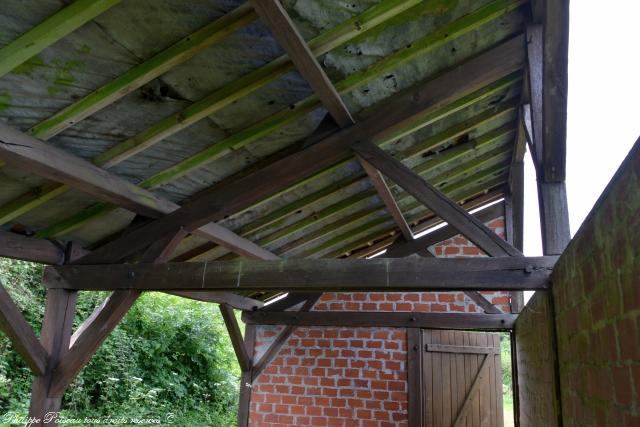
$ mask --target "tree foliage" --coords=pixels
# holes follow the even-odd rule
[[[215,305],[197,302],[159,293],[145,293],[100,348],[66,393],[63,402],[63,414],[74,419],[89,416],[133,417],[160,417],[173,412],[176,425],[234,425],[238,393],[239,371],[223,321]],[[35,331],[39,333],[44,311],[45,293],[41,284],[42,266],[31,263],[0,259],[0,279]],[[31,383],[31,374],[4,334],[0,334],[0,415],[9,412],[27,415]],[[108,294],[100,292],[80,292],[77,304],[76,326],[80,324]]]

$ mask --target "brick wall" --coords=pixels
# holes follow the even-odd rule
[[[407,337],[405,329],[378,328],[344,328],[306,327],[297,329],[253,385],[250,414],[250,425],[267,427],[284,426],[361,426],[366,427],[405,426],[407,422]],[[462,293],[440,292],[436,293],[324,293],[313,309],[317,311],[357,311],[476,312],[481,310]],[[458,236],[428,248],[437,257],[482,256],[481,251],[463,237]],[[261,356],[282,328],[278,327],[257,327],[256,359]],[[506,293],[492,292],[483,294],[504,311],[509,313],[509,297]],[[500,235],[504,236],[504,220],[500,217],[486,224]]]
[[[520,402],[519,414],[521,426],[538,426],[553,427],[558,425],[559,403],[556,398],[556,384],[554,368],[555,358],[555,352],[552,339],[553,335],[551,309],[547,293],[538,292],[533,296],[519,316],[515,329],[519,400]]]
[[[552,278],[557,338],[561,396],[561,414],[564,426],[640,426],[640,171],[640,139],[556,265]],[[541,327],[521,316],[517,323],[517,340],[527,331],[537,330]],[[530,385],[536,380],[534,374],[521,378],[520,390],[534,390]],[[553,396],[552,391],[538,388],[535,397],[539,403]],[[536,354],[529,354],[527,365],[532,366],[532,362],[543,364],[546,351],[536,360]],[[523,406],[530,403],[531,396],[521,391],[520,398]],[[521,425],[548,425],[535,422],[525,423]]]

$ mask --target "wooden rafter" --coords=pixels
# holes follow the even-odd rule
[[[406,126],[414,128],[424,125],[424,117],[427,113],[435,111],[444,103],[451,102],[485,86],[521,68],[523,64],[522,48],[524,41],[522,37],[518,36],[455,68],[450,71],[395,97],[364,120],[327,138],[312,146],[273,163],[222,188],[213,190],[172,213],[107,244],[84,259],[83,263],[90,263],[108,252],[120,254],[124,257],[146,246],[158,236],[183,226],[188,232],[227,214],[232,214],[321,171],[351,156],[351,147],[359,140],[368,139],[401,123],[409,122]],[[423,119],[416,123],[410,119],[416,119],[416,115]]]
[[[119,4],[122,0],[77,0],[47,19],[12,42],[0,49],[0,78],[46,48],[112,7]]]
[[[0,124],[0,158],[17,167],[22,167],[51,180],[58,181],[88,193],[102,200],[119,205],[142,215],[156,217],[178,210],[180,206],[149,191],[138,187],[119,177],[65,151],[40,141],[4,124]],[[226,247],[231,250],[245,256],[263,259],[276,259],[277,257],[257,245],[214,223],[209,223],[192,232],[198,235]],[[166,230],[170,233],[175,230]],[[155,238],[147,243],[154,242]]]
[[[273,312],[244,312],[242,318],[245,323],[263,325],[277,325],[325,327],[381,327],[404,328],[455,329],[500,330],[507,330],[513,328],[517,316],[510,314],[494,314],[442,313],[357,312],[341,311],[327,312],[323,311],[303,312],[293,312],[289,311]]]
[[[287,56],[283,56],[206,96],[182,111],[160,121],[137,135],[118,144],[93,159],[94,164],[107,168],[114,166],[149,147],[220,110],[290,71],[293,65]],[[419,3],[419,0],[386,0],[359,15],[347,20],[308,43],[315,55],[320,55],[377,26],[396,15]],[[88,115],[91,109],[99,107],[104,95],[110,100],[127,87],[119,89],[121,79],[135,83],[139,77],[144,79],[147,68],[152,72],[157,72],[152,63],[145,63],[141,70],[136,67],[115,81],[35,127],[32,132],[40,138],[63,130],[65,125]],[[274,131],[290,122],[294,118],[318,106],[312,100],[307,107],[282,112],[274,117],[259,122],[253,126],[216,144],[205,152],[211,157],[226,153],[229,148],[238,148],[262,136],[264,131]],[[68,188],[58,185],[47,185],[37,190],[24,194],[0,210],[0,217],[4,223],[66,192]],[[144,188],[151,188],[178,177],[187,172],[187,167],[192,168],[207,161],[201,154],[181,163],[139,184]],[[231,31],[245,19],[254,19],[253,9],[248,5],[240,7],[213,26],[221,26],[223,31]],[[161,53],[154,59],[174,61],[169,51],[168,59]],[[183,40],[188,44],[195,39],[188,37]],[[109,207],[102,206],[101,212],[108,211]],[[265,122],[276,122],[265,127]],[[179,52],[181,41],[176,45]],[[252,13],[246,15],[247,10]]]
[[[120,99],[161,75],[172,68],[190,59],[207,47],[220,41],[257,18],[249,4],[245,3],[211,23],[201,28],[145,61],[135,66],[118,77],[81,99],[31,128],[28,133],[44,141],[49,139]],[[111,3],[117,3],[122,0],[112,0]],[[101,2],[89,1],[96,4]]]
[[[522,254],[490,230],[482,223],[462,209],[437,189],[429,184],[401,163],[371,143],[361,143],[354,147],[357,153],[375,166],[393,180],[404,188],[418,200],[423,203],[487,253],[492,256],[521,256]]]
[[[415,58],[437,48],[446,42],[473,31],[488,21],[499,17],[523,4],[524,0],[497,0],[446,26],[434,31],[405,49],[400,50],[381,61],[377,66],[337,83],[336,87],[339,92],[349,91],[382,75],[400,64]],[[259,122],[146,180],[139,184],[145,188],[152,188],[164,184],[208,163],[226,153],[231,149],[237,149],[283,127],[296,118],[301,117],[318,106],[318,100],[308,99],[294,105],[295,109],[280,112]],[[194,122],[200,112],[204,118],[214,112],[211,108],[227,105],[242,96],[239,91],[254,87],[261,79],[257,78],[252,80],[234,82],[233,87],[224,87],[219,94],[209,96],[186,110],[168,118],[141,134],[137,137],[95,159],[98,164],[107,165],[106,161],[126,152],[131,155],[147,145],[145,141],[152,142],[158,138],[153,135],[167,137]],[[409,1],[387,1],[373,7],[362,15],[346,21],[326,34],[309,42],[310,48],[318,55],[322,53],[322,48],[329,50],[341,44],[418,3],[416,0]],[[81,225],[90,218],[103,214],[113,208],[107,206],[95,206],[43,231],[42,238],[68,233]],[[36,207],[56,196],[53,191],[43,189],[25,198],[20,197],[8,212],[2,212],[5,221]],[[224,95],[224,103],[218,95]],[[267,72],[261,69],[255,73]],[[234,95],[227,97],[228,92]]]
[[[199,301],[221,304],[227,305],[236,309],[250,311],[260,308],[264,306],[263,302],[252,298],[244,297],[234,293],[230,292],[193,291],[173,291],[167,293]]]
[[[352,260],[318,259],[293,259],[274,261],[255,261],[187,263],[176,263],[155,265],[145,264],[127,264],[72,266],[50,266],[45,269],[46,285],[51,288],[87,290],[103,290],[126,289],[173,291],[180,290],[213,290],[236,291],[244,290],[265,291],[269,290],[282,291],[290,290],[311,292],[330,291],[355,291],[490,290],[509,290],[546,289],[550,270],[555,262],[555,257],[499,257],[471,259],[416,258]]]
[[[354,120],[343,101],[311,50],[296,28],[294,24],[279,0],[250,0],[260,18],[266,23],[279,43],[286,51],[297,69],[309,84],[322,103],[341,128],[354,124]]]

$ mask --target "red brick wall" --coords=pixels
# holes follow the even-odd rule
[[[298,328],[254,384],[251,397],[250,425],[255,427],[298,426],[361,426],[366,427],[405,426],[407,418],[407,364],[406,330],[386,328],[334,328],[313,327]],[[325,293],[314,307],[315,311],[361,311],[472,312],[480,311],[463,293],[442,292],[438,293]],[[481,256],[481,252],[465,238],[458,236],[429,248],[437,257],[450,257]],[[256,358],[260,357],[282,327],[259,327],[257,331]],[[505,311],[509,311],[509,298],[507,294],[495,292],[484,295]],[[499,218],[487,223],[499,235],[504,236],[504,220]]]
[[[553,296],[559,368],[561,418],[564,426],[616,426],[625,427],[640,426],[640,164],[640,139],[577,234],[557,263],[552,276]],[[531,322],[533,316],[542,317],[539,302],[534,309],[527,310],[518,320],[515,328],[519,351],[529,349],[525,366],[529,373],[520,377],[520,400],[523,408],[537,406],[536,410],[521,415],[522,426],[541,426],[537,413],[553,412],[554,394],[551,388],[540,387],[540,377],[544,377],[548,371],[548,352],[536,350],[537,345],[545,346],[539,342],[541,322]]]

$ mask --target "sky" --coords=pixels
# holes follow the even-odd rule
[[[571,234],[574,235],[585,218],[640,134],[640,26],[637,21],[640,14],[640,0],[608,0],[604,2],[593,0],[572,0],[570,6],[569,75],[567,136],[567,188]],[[524,254],[530,256],[541,255],[540,230],[536,192],[535,173],[530,161],[525,162],[525,207]]]

